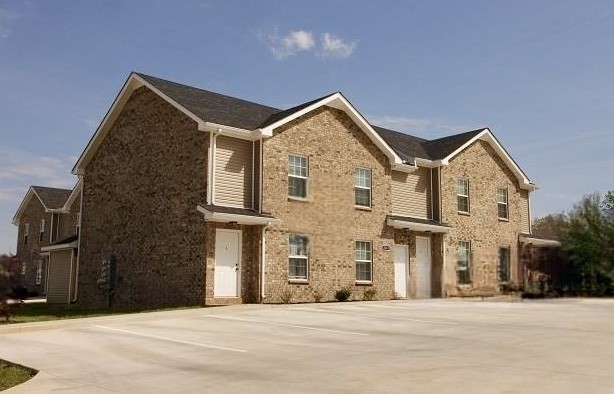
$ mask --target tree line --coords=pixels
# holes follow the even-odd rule
[[[561,242],[560,259],[559,263],[563,265],[560,276],[554,279],[553,285],[564,292],[581,295],[610,296],[614,295],[614,190],[610,190],[602,197],[598,192],[585,196],[569,212],[557,214],[550,214],[533,222],[533,235],[556,239]]]

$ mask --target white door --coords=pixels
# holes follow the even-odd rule
[[[240,267],[241,232],[237,230],[223,230],[219,229],[216,231],[215,254],[214,297],[239,297]]]
[[[414,275],[415,275],[414,282],[416,285],[416,289],[415,296],[418,298],[431,298],[431,256],[430,237],[416,237],[416,265]]]
[[[407,273],[408,253],[407,245],[394,245],[394,263],[395,293],[398,297],[405,298],[407,297],[407,285],[408,277]]]

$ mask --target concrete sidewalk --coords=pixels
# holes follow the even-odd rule
[[[0,326],[0,358],[26,365],[41,371],[32,380],[7,392],[13,393],[74,392],[154,393],[159,392],[272,393],[303,392],[383,392],[562,393],[614,393],[614,300],[587,301],[469,302],[444,300],[404,301],[336,303],[269,306],[255,305],[183,310],[50,322]]]

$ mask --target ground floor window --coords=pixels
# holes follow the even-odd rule
[[[506,247],[500,247],[499,250],[499,282],[510,282],[510,248]]]
[[[371,242],[367,241],[356,241],[355,244],[356,277],[356,281],[361,282],[372,282],[372,246]]]
[[[42,260],[40,260],[37,262],[36,281],[36,285],[40,285],[42,282],[42,276],[43,264]]]
[[[306,236],[298,235],[289,235],[289,279],[294,280],[308,280],[308,253],[307,249],[308,243],[308,239]]]
[[[457,271],[457,284],[471,284],[470,254],[470,242],[466,241],[459,241],[458,246]]]

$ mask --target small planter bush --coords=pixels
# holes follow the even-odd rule
[[[377,289],[375,288],[368,288],[370,289],[365,289],[363,292],[363,300],[366,301],[372,301],[374,298],[377,292]]]
[[[340,302],[344,302],[349,301],[350,298],[352,294],[352,292],[351,288],[347,287],[343,287],[335,292],[335,299]]]

